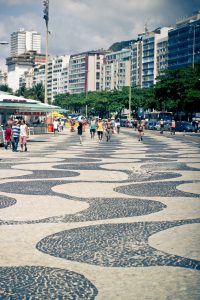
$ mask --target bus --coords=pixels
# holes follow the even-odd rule
[[[163,112],[156,111],[152,112],[145,112],[144,115],[145,120],[149,122],[154,122],[156,123],[162,119],[163,119],[165,123],[171,123],[172,119],[172,112]]]

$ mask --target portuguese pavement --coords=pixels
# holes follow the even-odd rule
[[[84,134],[83,145],[80,145],[76,133],[70,133],[67,129],[56,137],[51,134],[30,137],[27,152],[13,152],[0,147],[0,299],[95,299],[99,300],[138,299],[168,299],[195,300],[200,299],[200,154],[199,137],[160,135],[153,132],[145,132],[144,141],[138,142],[134,129],[125,129],[118,135],[113,135],[111,141],[99,143],[96,138],[91,140],[88,131]]]

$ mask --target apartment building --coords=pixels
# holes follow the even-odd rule
[[[8,75],[6,74],[8,73],[3,70],[0,70],[0,85],[7,85],[7,77]]]
[[[33,86],[33,80],[34,70],[32,67],[29,71],[25,71],[24,74],[22,74],[19,78],[19,88],[26,87],[28,89],[32,88]]]
[[[48,100],[52,103],[54,100],[55,95],[68,92],[68,74],[69,62],[70,56],[68,55],[65,55],[61,56],[53,57],[49,59],[48,68],[48,77],[47,88]]]
[[[73,55],[71,55],[69,63],[69,92],[72,94],[86,93],[89,91],[96,91],[100,90],[101,76],[101,67],[103,63],[105,55],[105,51],[101,50],[97,51],[90,51]]]
[[[109,53],[105,55],[104,63],[101,68],[101,90],[112,90],[116,89],[120,90],[125,86],[130,86],[131,82],[130,71],[131,73],[131,56],[132,52],[131,49],[122,49],[121,51],[113,52]]]
[[[165,46],[167,44],[165,44],[163,39],[168,39],[168,33],[171,28],[169,27],[162,27],[164,28],[159,28],[151,32],[147,32],[142,38],[143,44],[142,65],[142,87],[147,87],[151,86],[156,83],[156,79],[160,72],[160,67],[159,63],[162,62],[162,67],[167,64],[167,56],[165,56],[164,52],[166,51]],[[163,52],[163,57],[162,54],[162,50]],[[156,58],[159,56],[159,59]],[[166,57],[166,62],[165,60]]]
[[[8,68],[8,86],[12,88],[14,92],[19,89],[20,85],[20,77],[26,72],[30,73],[28,72],[36,65],[45,63],[45,55],[41,54],[36,53],[38,52],[33,51],[29,51],[29,52],[16,56],[10,57],[6,59],[6,64]]]
[[[142,86],[142,66],[143,50],[143,46],[142,35],[138,36],[138,40],[133,45],[132,43],[132,48],[131,65],[131,85],[134,86]]]
[[[176,27],[169,31],[168,52],[168,68],[173,69],[190,66],[194,67],[195,62],[200,61],[200,11],[197,11],[190,16],[181,19],[176,22]]]
[[[27,31],[23,28],[17,31],[12,33],[11,36],[11,42],[10,40],[11,47],[10,52],[10,56],[13,57],[23,54],[29,51],[34,51],[38,53],[41,53],[41,36],[38,32],[34,31]]]

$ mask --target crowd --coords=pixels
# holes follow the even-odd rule
[[[120,130],[120,119],[116,120],[109,118],[106,120],[102,120],[102,118],[94,118],[88,119],[81,117],[83,118],[79,118],[77,126],[76,127],[76,122],[72,117],[69,121],[70,125],[70,131],[72,132],[76,132],[75,128],[77,127],[77,133],[79,137],[80,143],[81,145],[83,141],[82,136],[84,135],[83,134],[86,130],[86,126],[89,126],[89,128],[91,139],[94,139],[97,132],[98,140],[100,142],[102,142],[103,136],[105,136],[107,142],[110,141],[112,134],[116,134],[115,133],[119,134]],[[63,130],[63,128],[64,124],[61,125],[61,121],[57,119],[55,119],[53,123],[53,128],[55,137],[58,133],[58,132]]]

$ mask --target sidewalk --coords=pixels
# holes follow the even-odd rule
[[[149,131],[145,133],[144,142],[138,142],[134,130],[122,130],[121,134],[112,136],[111,142],[98,143],[97,137],[92,141],[88,131],[84,134],[82,147],[76,133],[70,133],[68,129],[56,137],[51,134],[31,137],[28,146],[28,152],[14,152],[0,148],[0,220],[1,224],[0,265],[0,298],[4,299],[25,299],[75,299],[128,300],[165,299],[198,300],[200,293],[200,174],[200,154],[199,145],[193,140],[171,138]]]

